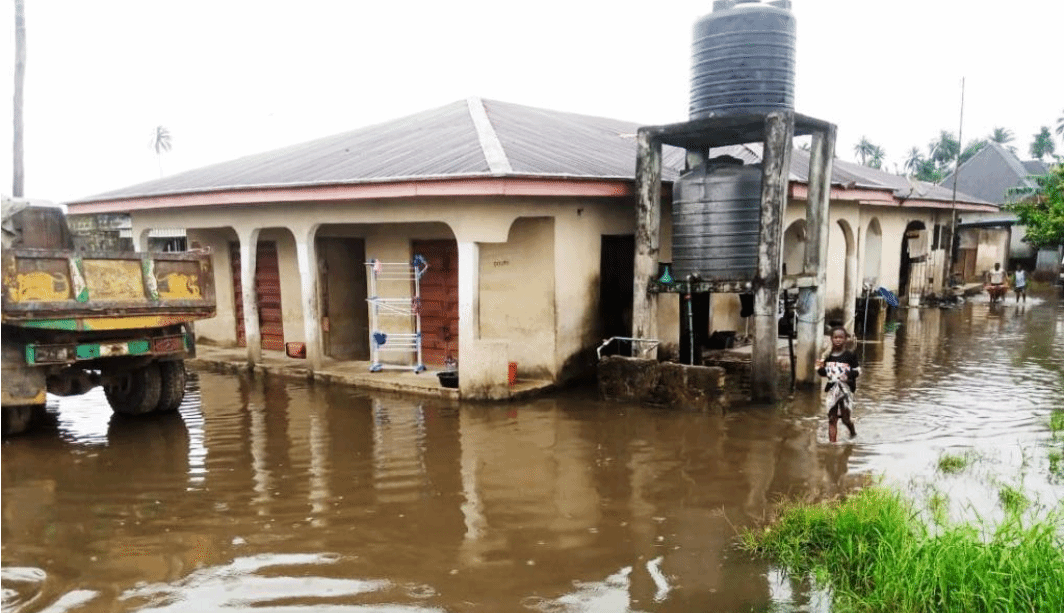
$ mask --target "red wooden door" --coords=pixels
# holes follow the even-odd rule
[[[423,359],[426,364],[443,365],[449,354],[458,360],[458,254],[456,240],[416,240],[411,242],[413,255],[422,255],[429,267],[420,281],[421,291],[421,318]]]
[[[283,315],[281,305],[281,296],[279,266],[276,243],[271,241],[259,241],[257,246],[255,280],[262,349],[284,351]],[[241,277],[240,273],[241,261],[239,243],[230,243],[230,249],[234,291],[234,306],[237,330],[237,341],[239,346],[246,346],[246,334],[244,326]]]

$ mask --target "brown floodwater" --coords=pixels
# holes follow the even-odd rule
[[[475,404],[366,393],[343,387],[199,372],[179,413],[145,420],[113,417],[98,389],[83,397],[50,400],[50,424],[2,444],[2,587],[5,612],[226,611],[424,612],[831,611],[830,596],[735,548],[737,530],[762,522],[774,503],[787,497],[822,498],[880,478],[917,498],[944,495],[957,519],[986,521],[998,511],[1000,487],[1020,488],[1037,508],[1060,507],[1064,485],[1049,472],[1050,413],[1064,408],[1064,309],[1055,297],[1032,297],[1025,306],[991,305],[980,299],[954,309],[904,309],[880,337],[856,345],[865,368],[857,394],[857,438],[830,445],[817,391],[804,391],[773,408],[733,402],[723,410],[706,413],[602,402],[593,388],[575,389],[523,403]],[[957,475],[940,473],[936,463],[946,453],[974,457],[971,467]]]

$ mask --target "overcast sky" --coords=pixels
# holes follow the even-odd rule
[[[712,8],[712,0],[608,1],[592,0],[484,1],[236,0],[25,0],[28,44],[25,110],[26,196],[64,202],[159,177],[159,165],[148,144],[155,125],[165,125],[172,134],[173,150],[161,159],[166,175],[388,120],[474,96],[653,125],[687,120],[692,26]],[[900,167],[910,146],[925,147],[943,129],[958,131],[962,82],[965,78],[964,140],[985,136],[997,125],[1013,131],[1022,159],[1040,125],[1052,127],[1064,111],[1061,29],[1064,5],[1060,0],[1013,0],[999,3],[962,0],[792,0],[798,28],[796,110],[838,125],[837,156],[854,161],[854,144],[864,135],[887,150],[887,168]],[[7,0],[2,15],[3,82],[0,193],[11,194],[11,109],[14,55],[13,0]]]

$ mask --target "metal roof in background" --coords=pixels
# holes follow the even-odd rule
[[[1008,201],[1007,193],[1009,189],[1016,187],[1035,187],[1035,183],[1027,177],[1033,174],[1044,174],[1049,170],[1039,161],[1021,162],[1017,156],[999,143],[990,141],[973,156],[962,164],[958,170],[957,181],[959,190],[986,201],[1001,205]],[[951,187],[953,182],[952,172],[939,184],[943,187]],[[1030,172],[1040,168],[1042,172]]]

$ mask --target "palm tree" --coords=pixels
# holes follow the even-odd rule
[[[960,151],[960,144],[956,137],[950,132],[946,130],[941,130],[938,139],[929,143],[930,159],[936,163],[940,168],[945,167],[957,157]]]
[[[160,178],[163,175],[161,161],[161,156],[163,152],[169,152],[172,147],[172,141],[170,133],[168,129],[162,125],[158,125],[155,129],[151,138],[149,145],[155,152],[158,160]]]
[[[1063,110],[1061,116],[1057,119],[1057,124],[1054,132],[1064,140],[1064,112]]]
[[[13,106],[13,175],[12,196],[21,198],[24,194],[24,158],[23,143],[24,139],[23,108],[26,55],[25,21],[24,0],[15,0],[15,76]]]
[[[860,159],[861,165],[867,165],[867,160],[875,154],[876,145],[873,144],[866,136],[862,136],[859,142],[854,147],[854,152]]]
[[[976,139],[968,144],[960,155],[959,164],[963,164],[981,150],[987,143],[987,141],[983,139]]]
[[[1006,144],[1014,140],[1014,136],[1010,129],[999,127],[995,127],[989,137],[989,140],[1002,145]]]
[[[920,151],[919,148],[914,146],[908,151],[904,165],[905,170],[911,175],[913,175],[917,173],[923,160],[923,156]]]
[[[885,150],[881,147],[877,145],[874,145],[868,161],[868,166],[880,170],[885,159]]]
[[[1049,128],[1046,126],[1042,126],[1039,133],[1033,135],[1034,140],[1030,146],[1029,151],[1032,156],[1040,160],[1047,155],[1054,155],[1055,148]]]

